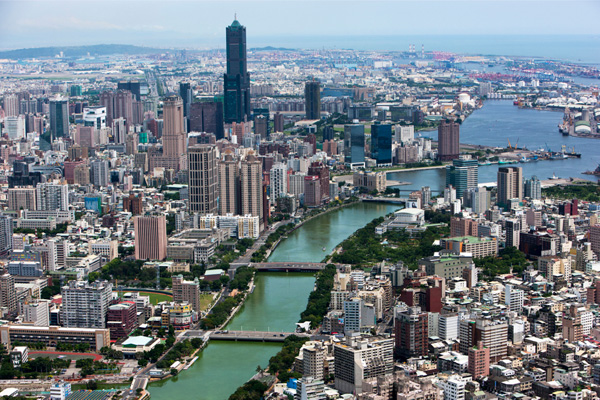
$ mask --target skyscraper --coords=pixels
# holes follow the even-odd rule
[[[166,225],[166,219],[164,215],[158,216],[138,216],[134,217],[135,245],[135,258],[139,260],[164,260],[166,257],[167,244]]]
[[[371,158],[375,159],[378,165],[392,165],[392,125],[388,124],[375,124],[371,126]]]
[[[498,188],[497,195],[497,202],[499,206],[507,207],[510,199],[523,199],[523,182],[522,167],[501,167],[498,171],[498,175],[497,184]]]
[[[69,137],[69,123],[68,104],[68,100],[64,99],[55,99],[50,101],[50,131],[53,138],[64,137]]]
[[[461,198],[464,197],[464,192],[468,189],[478,187],[478,161],[468,156],[462,156],[461,158],[453,160],[452,165],[446,166],[446,186],[452,185],[456,190],[457,197]]]
[[[240,172],[239,161],[230,153],[226,153],[222,158],[218,165],[219,173],[219,214],[224,215],[228,214],[239,215],[240,211]]]
[[[162,142],[163,140],[163,157],[168,165],[163,166],[172,168],[176,170],[185,169],[186,135],[184,124],[184,107],[182,99],[176,96],[171,96],[164,100],[163,113],[163,121],[164,121]]]
[[[262,179],[262,163],[255,155],[250,154],[241,162],[241,203],[242,215],[247,215],[258,216],[261,221],[263,217],[263,202]]]
[[[52,211],[56,210],[67,211],[69,206],[68,197],[68,185],[48,183],[39,183],[36,188],[36,210]]]
[[[320,95],[320,83],[317,81],[309,81],[305,83],[305,103],[306,119],[311,120],[320,119],[321,102]]]
[[[223,103],[219,101],[205,102],[192,103],[190,107],[189,126],[189,131],[194,132],[202,132],[213,133],[217,140],[224,138],[223,113]]]
[[[97,187],[107,187],[109,180],[109,165],[107,160],[95,159],[90,164],[90,179],[91,183]]]
[[[364,163],[364,154],[365,140],[364,129],[364,125],[360,124],[353,124],[351,125],[345,125],[344,130],[344,148],[345,164]]]
[[[12,312],[17,310],[17,295],[15,287],[15,280],[13,276],[7,273],[0,276],[0,307],[5,307]]]
[[[186,120],[186,132],[190,131],[189,119],[190,117],[190,112],[193,95],[190,82],[181,82],[179,85],[179,95],[183,101],[183,115]]]
[[[460,139],[459,128],[459,124],[456,122],[446,120],[441,123],[438,128],[438,160],[443,161],[447,161],[459,158],[460,149],[459,144]]]
[[[246,39],[246,28],[239,23],[236,18],[226,30],[226,39],[227,69],[224,75],[224,118],[226,123],[237,122],[235,123],[246,122],[250,114],[250,92],[249,88],[250,80],[247,70]]]
[[[188,149],[188,154],[189,204],[190,212],[197,212],[202,214],[217,213],[218,185],[217,152],[216,146],[212,145],[201,144],[193,146]]]

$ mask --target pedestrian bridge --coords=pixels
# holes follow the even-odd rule
[[[210,340],[239,341],[269,342],[283,342],[288,336],[294,335],[302,337],[310,337],[307,334],[290,332],[272,332],[250,331],[215,331],[210,333]]]

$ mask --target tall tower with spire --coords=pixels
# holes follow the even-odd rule
[[[237,123],[246,122],[250,116],[250,79],[247,70],[246,37],[246,29],[235,18],[231,25],[226,28],[226,45],[227,69],[224,75],[224,117],[225,123]]]

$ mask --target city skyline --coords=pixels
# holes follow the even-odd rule
[[[305,2],[293,1],[278,2],[268,1],[251,2],[229,1],[222,2],[204,1],[149,2],[140,7],[140,1],[119,2],[117,7],[113,7],[111,2],[88,1],[80,3],[60,1],[0,1],[0,36],[4,38],[0,45],[0,49],[62,45],[84,45],[104,43],[115,43],[182,48],[223,48],[223,26],[231,22],[236,14],[241,23],[251,29],[252,33],[248,47],[288,44],[289,47],[321,47],[317,43],[327,46],[345,46],[344,36],[389,37],[444,36],[464,35],[474,37],[482,35],[594,35],[600,34],[600,27],[584,21],[600,11],[600,4],[589,0],[543,2],[532,0],[518,3],[506,0],[442,2],[438,1],[387,1],[342,3],[338,1],[320,2],[318,8],[305,6]],[[572,10],[585,10],[582,23],[575,25],[563,24],[565,6]],[[409,17],[423,13],[423,18]],[[424,42],[425,46],[431,48],[432,43]],[[45,35],[38,35],[41,29]],[[359,48],[359,42],[352,47]]]

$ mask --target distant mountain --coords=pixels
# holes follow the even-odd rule
[[[136,55],[145,54],[160,53],[167,50],[155,48],[118,44],[101,44],[99,45],[77,46],[67,46],[47,47],[20,49],[4,51],[0,51],[0,59],[18,59],[54,57],[62,51],[65,57],[76,57],[87,56],[88,52],[92,56],[99,56],[117,54]]]
[[[279,47],[265,46],[267,47],[254,48],[248,49],[251,51],[294,51],[297,49]]]

